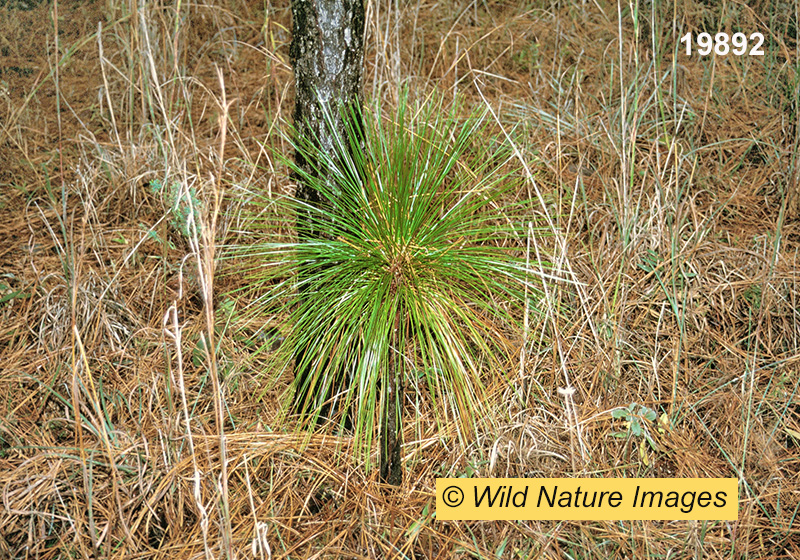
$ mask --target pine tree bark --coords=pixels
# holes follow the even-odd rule
[[[295,75],[295,95],[294,122],[296,134],[316,144],[328,153],[333,154],[336,136],[346,139],[345,115],[359,114],[364,53],[364,31],[365,17],[363,0],[292,0],[293,35],[290,52]],[[300,212],[297,217],[298,232],[302,239],[319,238],[325,234],[325,227],[312,217],[310,212]],[[296,176],[297,197],[312,206],[319,207],[322,202],[316,190]],[[319,397],[298,390],[294,398],[295,411],[306,417],[310,414]],[[302,387],[310,372],[301,368],[304,353],[300,351],[295,357],[296,387]],[[307,174],[318,168],[297,150],[295,157],[297,165]],[[300,298],[308,291],[300,278]],[[321,420],[335,415],[323,409]],[[325,112],[334,120],[333,127],[326,122]],[[325,401],[333,395],[325,395]]]
[[[361,101],[365,14],[363,0],[292,0],[293,36],[290,53],[295,75],[296,90],[294,117],[295,129],[299,135],[318,144],[321,149],[333,155],[337,137],[344,139],[343,145],[348,146],[346,118],[359,118]],[[400,456],[402,441],[401,409],[397,406],[401,401],[402,385],[393,356],[384,388],[387,405],[382,412],[380,455],[380,474],[383,481],[398,485],[403,477]],[[325,235],[325,224],[315,223],[310,213],[297,216],[299,232],[306,238],[318,238]],[[318,207],[322,202],[317,191],[302,181],[297,180],[297,197],[310,205]],[[299,390],[294,399],[295,410],[307,416],[311,412],[308,407],[320,402],[319,395],[308,395]],[[301,350],[295,358],[296,387],[303,387],[302,381],[311,373],[302,369],[303,354]],[[297,166],[307,172],[320,167],[304,159],[303,154],[295,153]],[[321,418],[336,418],[335,406],[326,405],[321,411]],[[355,130],[362,131],[362,122],[352,123]],[[333,387],[333,392],[346,391],[348,387]],[[333,126],[326,122],[325,111],[333,121]],[[347,380],[350,376],[338,374],[337,378]],[[306,290],[301,287],[300,298]],[[323,401],[333,396],[324,395]]]
[[[364,32],[365,16],[363,0],[292,0],[293,36],[290,52],[295,75],[295,98],[294,121],[297,132],[304,137],[318,141],[321,148],[333,153],[335,135],[346,138],[344,114],[351,114],[350,109],[360,107],[364,53]],[[314,189],[300,182],[297,193],[300,199],[316,205],[320,204],[320,197]],[[326,124],[323,111],[326,107],[334,121],[333,130]],[[297,153],[297,164],[305,170],[309,170],[309,164]],[[312,231],[311,235],[321,235],[320,231]]]
[[[384,378],[384,397],[385,401],[382,413],[380,451],[380,477],[383,482],[398,486],[402,484],[402,465],[401,458],[402,436],[402,400],[403,396],[402,371],[402,358],[398,355],[403,348],[404,337],[400,330],[402,326],[401,320],[402,310],[398,310],[394,323],[392,332],[387,374]]]

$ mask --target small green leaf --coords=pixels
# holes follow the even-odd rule
[[[3,304],[13,299],[17,298],[21,299],[25,299],[30,297],[30,293],[26,293],[21,291],[15,291],[0,297],[0,304]]]
[[[206,358],[206,348],[204,338],[200,337],[198,340],[195,347],[192,352],[192,363],[197,367],[202,367],[205,362]]]
[[[496,557],[498,558],[502,558],[503,556],[504,551],[508,543],[508,537],[506,537],[497,549],[495,553]]]

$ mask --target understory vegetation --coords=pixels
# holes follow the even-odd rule
[[[364,107],[368,151],[337,188],[350,189],[353,206],[345,217],[318,214],[332,229],[317,244],[299,243],[294,215],[307,210],[294,197],[292,114],[289,2],[0,1],[0,538],[2,558],[800,558],[800,189],[798,185],[798,3],[770,0],[747,3],[498,1],[368,2]],[[723,477],[739,479],[738,521],[450,522],[435,519],[435,478],[456,477]],[[316,374],[301,391],[336,392],[338,366],[362,359],[345,396],[354,426],[344,418],[309,432],[287,406],[293,395],[294,356],[303,347]],[[399,375],[404,481],[398,488],[379,483],[376,421],[391,374]],[[686,56],[681,36],[723,32],[763,33],[764,56]],[[319,297],[303,309],[292,299],[302,278]]]

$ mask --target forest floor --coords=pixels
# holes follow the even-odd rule
[[[486,371],[491,426],[464,443],[451,425],[435,423],[425,393],[407,394],[403,485],[389,488],[353,454],[350,437],[323,430],[307,438],[281,412],[282,394],[293,377],[245,335],[281,331],[281,317],[264,317],[261,332],[240,319],[248,296],[234,266],[218,258],[228,244],[247,237],[240,218],[249,192],[291,193],[294,185],[275,153],[292,154],[281,132],[293,115],[290,2],[203,0],[197,3],[122,0],[49,2],[0,0],[0,444],[0,558],[800,558],[800,197],[798,193],[798,58],[796,1],[642,3],[531,1],[368,2],[364,100],[392,109],[404,86],[417,98],[435,92],[497,115],[485,142],[512,141],[524,184],[517,196],[537,201],[532,220],[545,226],[536,251],[554,267],[543,307],[526,336],[519,332],[505,372]],[[740,482],[737,521],[440,521],[435,517],[435,478],[456,477],[723,477]],[[763,55],[687,55],[680,38],[689,32],[764,34]],[[207,235],[197,243],[182,230],[191,198]],[[219,344],[208,354],[200,338],[211,330]],[[214,202],[221,211],[212,230]]]

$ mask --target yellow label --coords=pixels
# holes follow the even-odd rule
[[[682,479],[662,478],[631,479],[627,478],[487,479],[449,478],[436,480],[436,516],[440,520],[736,520],[738,513],[738,485],[736,478],[686,478]]]

